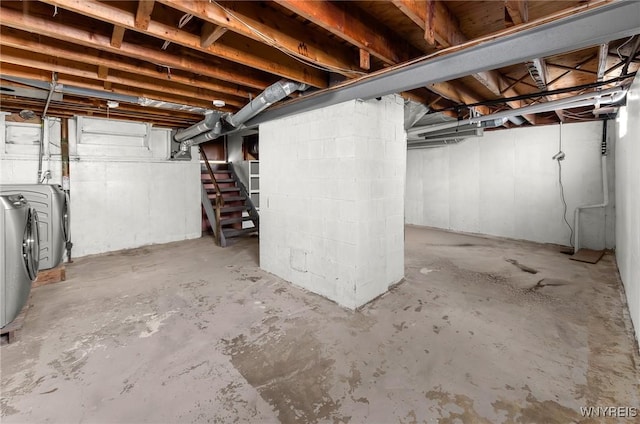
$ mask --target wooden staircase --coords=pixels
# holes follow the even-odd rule
[[[202,166],[201,164],[202,205],[218,246],[226,247],[229,239],[259,232],[259,215],[245,187],[239,179],[231,162],[210,164],[203,149],[201,149]],[[251,222],[252,226],[248,228],[242,228],[245,222]]]

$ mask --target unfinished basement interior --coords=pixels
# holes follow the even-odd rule
[[[391,0],[387,1],[5,0],[0,3],[0,411],[2,423],[553,423],[638,422],[640,415],[640,79],[640,0]]]

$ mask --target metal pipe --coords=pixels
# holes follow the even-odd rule
[[[61,149],[62,171],[62,186],[67,198],[69,209],[70,207],[70,179],[69,156],[68,124],[68,118],[61,118],[61,141],[60,145]],[[73,244],[70,240],[70,228],[69,230],[69,236],[65,246],[67,253],[67,260],[70,264],[72,262],[71,255],[71,251]]]
[[[151,107],[205,114],[212,110],[203,108],[169,102],[147,98],[108,92],[60,84],[55,84],[55,91],[67,94],[97,98],[105,100],[112,100],[125,103],[135,104],[146,107]],[[38,88],[45,89],[49,89],[49,84],[41,81],[33,80],[27,78],[8,76],[2,75],[2,79],[27,85]]]
[[[182,129],[176,132],[174,139],[179,142],[195,137],[201,134],[206,131],[212,130],[216,124],[219,124],[219,119],[221,115],[219,112],[210,111],[205,114],[205,118],[201,121],[185,129]]]
[[[42,117],[43,121],[46,116],[47,116],[47,112],[52,98],[53,93],[56,87],[57,81],[57,75],[54,71],[52,74],[52,80],[50,84],[50,88],[48,96],[46,102]]]
[[[46,123],[46,118],[48,110],[54,91],[56,87],[57,79],[57,75],[54,71],[52,74],[52,80],[50,84],[49,91],[46,102],[41,119],[41,127],[39,143],[38,150],[38,161],[37,182],[38,184],[42,182],[42,172],[44,149],[44,143],[45,131],[48,129]]]
[[[234,114],[228,114],[224,115],[224,120],[234,128],[224,131],[222,128],[222,123],[218,120],[210,131],[196,136],[195,138],[183,138],[183,141],[176,139],[181,142],[180,148],[180,152],[176,154],[176,158],[182,156],[189,151],[190,147],[212,140],[242,128],[244,123],[275,103],[297,90],[301,91],[306,90],[308,86],[305,84],[287,80],[281,80],[268,87],[254,99]],[[195,132],[196,128],[189,132]]]
[[[254,99],[235,114],[226,116],[226,121],[234,127],[237,128],[248,120],[255,116],[276,102],[286,97],[297,90],[304,91],[308,86],[297,82],[285,80],[281,80],[268,87]]]
[[[566,108],[572,108],[592,105],[597,101],[602,104],[616,103],[624,98],[626,91],[618,87],[596,92],[592,92],[554,101],[542,103],[521,108],[508,110],[492,114],[436,125],[413,128],[407,132],[407,137],[412,137],[429,132],[471,124],[479,123],[490,120],[501,118],[507,118],[524,114],[546,112]],[[604,98],[604,96],[609,96],[609,98]]]
[[[606,150],[601,156],[602,188],[603,186],[603,202],[598,204],[586,205],[576,207],[574,214],[574,226],[575,230],[574,243],[574,253],[577,253],[579,249],[580,238],[579,219],[581,210],[588,209],[604,208],[608,206],[609,200],[608,178],[607,171]],[[606,119],[603,123],[603,139],[606,143],[607,131],[606,127],[607,125]],[[606,243],[606,234],[605,236],[605,245]]]

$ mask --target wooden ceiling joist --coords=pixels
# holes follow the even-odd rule
[[[236,85],[222,84],[212,80],[185,75],[176,71],[172,72],[169,79],[166,71],[158,69],[143,62],[93,49],[74,45],[27,33],[10,28],[2,27],[0,31],[0,45],[16,48],[22,50],[36,52],[45,52],[50,55],[96,66],[104,65],[111,69],[118,70],[142,76],[149,78],[157,84],[164,84],[167,80],[189,86],[194,86],[221,93],[246,99],[253,95],[258,94],[243,89]]]
[[[148,27],[151,20],[151,14],[153,10],[155,1],[153,0],[138,0],[138,4],[137,11],[135,17],[135,26],[142,30],[146,30]]]
[[[117,25],[114,25],[112,33],[111,41],[110,43],[112,47],[116,48],[120,48],[122,44],[124,36],[125,30],[126,29],[122,27]]]
[[[102,82],[86,78],[78,77],[62,74],[58,74],[58,83],[71,86],[104,92],[105,96],[109,93],[114,93],[137,97],[145,97],[166,102],[180,104],[184,104],[184,98],[163,92],[143,89],[130,86],[116,85],[112,83],[112,89],[108,92],[104,90]],[[3,62],[2,75],[11,76],[49,82],[51,81],[51,72],[44,70],[19,66]],[[189,105],[206,109],[212,106],[210,101],[198,99],[189,99]],[[221,110],[230,110],[230,108],[226,107]],[[154,87],[158,90],[162,87]]]
[[[214,24],[209,22],[205,22],[203,26],[201,31],[200,46],[205,49],[215,42],[226,33],[228,29],[226,27],[220,26]]]
[[[96,102],[92,99],[84,99],[65,95],[64,101],[52,101],[48,110],[48,116],[63,118],[71,118],[76,115],[87,115],[107,118],[133,120],[171,128],[176,127],[186,127],[201,119],[201,115],[169,110],[154,110],[150,113],[150,109],[141,106],[122,104],[117,108],[106,108],[106,102]],[[12,97],[8,95],[0,95],[0,100],[4,111],[17,113],[24,109],[31,109],[35,111],[41,111],[44,107],[45,100]]]
[[[282,16],[271,9],[266,7],[257,10],[255,5],[245,2],[238,2],[230,3],[225,6],[220,4],[193,0],[157,0],[161,3],[197,17],[209,23],[223,27],[238,34],[269,45],[276,45],[292,54],[338,73],[348,76],[356,76],[357,66],[354,55],[339,46],[329,47],[315,41],[305,28],[291,21],[287,26],[281,24]]]
[[[396,64],[412,58],[409,44],[384,27],[375,24],[370,18],[354,9],[350,11],[345,9],[343,5],[324,0],[314,1],[286,0],[275,0],[278,4],[326,29],[335,35],[349,42],[355,46],[366,50],[372,55],[389,64]]]
[[[505,10],[512,22],[516,25],[522,24],[528,21],[528,0],[505,0]]]
[[[235,69],[231,66],[210,66],[202,60],[198,60],[187,57],[179,57],[165,51],[123,41],[121,48],[115,48],[111,46],[109,37],[85,30],[68,26],[61,22],[53,22],[49,20],[29,15],[25,15],[18,11],[6,8],[0,7],[2,14],[2,25],[8,27],[31,32],[68,42],[117,54],[172,68],[196,73],[213,78],[262,90],[272,83],[273,79],[258,71],[244,67]]]
[[[434,34],[433,38],[440,47],[449,47],[465,43],[469,40],[462,31],[456,18],[448,9],[444,2],[438,1],[396,0],[392,2],[415,23],[426,31]],[[514,88],[502,89],[510,85],[497,70],[489,70],[472,75],[473,77],[491,92],[494,96],[501,97],[516,96],[520,94]],[[506,102],[511,108],[518,108],[523,106],[523,102]],[[524,116],[532,124],[533,116]]]
[[[219,57],[258,70],[266,70],[271,73],[316,87],[321,88],[327,87],[327,76],[325,72],[310,67],[276,50],[269,52],[269,48],[265,48],[261,51],[239,50],[222,43],[214,43],[205,48],[201,47],[201,37],[174,26],[167,25],[157,21],[151,20],[146,29],[135,27],[135,17],[128,12],[108,3],[103,3],[93,0],[41,0],[44,2],[67,10],[129,29],[138,31],[146,35]],[[205,6],[209,3],[200,3]],[[273,60],[274,55],[277,59]]]
[[[227,96],[220,93],[211,91],[196,87],[188,86],[171,81],[160,83],[143,79],[139,75],[125,72],[110,70],[102,65],[98,65],[97,79],[114,84],[137,87],[148,90],[158,91],[161,87],[162,92],[182,97],[182,102],[186,104],[190,103],[192,99],[207,100],[222,99],[228,105],[240,108],[247,102],[243,100]],[[29,52],[3,46],[2,51],[3,63],[44,70],[89,79],[96,79],[96,73],[93,65],[42,54]],[[105,75],[101,76],[101,68],[105,70]]]
[[[105,80],[108,78],[108,74],[109,70],[105,65],[98,65],[97,75],[99,79],[104,80]],[[5,60],[5,56],[3,53],[3,60]]]
[[[397,64],[409,56],[407,47],[398,42],[395,37],[386,35],[385,31],[379,31],[380,25],[370,24],[365,27],[361,18],[347,14],[345,10],[334,4],[326,1],[313,2],[280,0],[275,1],[297,14],[302,16],[318,25],[328,28],[337,36],[349,42],[389,64]],[[482,98],[464,86],[453,87],[447,82],[437,84],[432,84],[429,89],[442,97],[456,101],[461,97],[477,103]],[[408,52],[401,55],[396,52],[402,52],[403,50]],[[456,96],[451,95],[456,92]]]

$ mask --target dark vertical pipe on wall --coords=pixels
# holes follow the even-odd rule
[[[68,128],[68,118],[61,118],[61,148],[62,170],[62,181],[63,189],[67,197],[67,201],[70,202],[70,183],[69,160],[69,151]],[[72,262],[71,255],[71,251],[73,244],[70,240],[66,242],[67,259],[68,263]],[[68,207],[70,207],[69,203]]]

